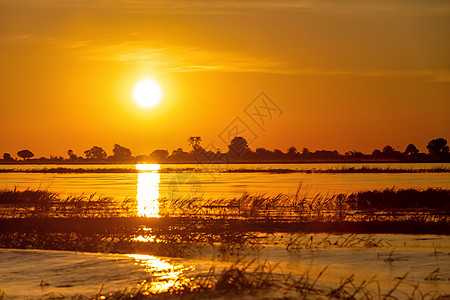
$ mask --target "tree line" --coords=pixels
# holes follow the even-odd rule
[[[185,151],[181,148],[176,148],[170,154],[168,150],[158,149],[147,155],[141,155],[133,156],[131,150],[118,144],[114,144],[111,156],[102,147],[94,146],[79,156],[70,148],[67,152],[67,157],[57,156],[34,158],[34,154],[30,150],[26,149],[17,152],[18,159],[12,157],[10,153],[4,153],[3,158],[0,162],[5,163],[23,162],[34,163],[133,163],[144,162],[167,163],[222,163],[245,162],[313,162],[359,162],[382,161],[427,162],[433,161],[444,162],[450,162],[449,147],[445,138],[432,139],[426,146],[428,153],[421,153],[415,145],[409,144],[402,152],[388,145],[381,149],[375,149],[370,155],[354,150],[342,154],[335,150],[317,150],[313,152],[306,148],[299,151],[296,147],[292,146],[285,151],[279,149],[271,150],[261,147],[254,150],[250,148],[246,139],[242,137],[234,137],[228,146],[227,151],[222,153],[220,149],[204,149],[201,144],[202,137],[190,137],[188,140],[189,150]]]

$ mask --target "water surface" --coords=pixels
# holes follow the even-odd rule
[[[374,166],[378,168],[425,169],[440,167],[449,168],[450,164],[286,164],[217,165],[193,165],[189,164],[161,165],[156,164],[121,165],[28,165],[12,166],[2,165],[0,168],[45,169],[61,167],[70,168],[99,169],[123,169],[123,172],[99,173],[28,173],[22,172],[0,173],[0,189],[44,189],[64,195],[88,195],[95,194],[110,197],[120,201],[129,198],[138,200],[138,215],[152,217],[159,215],[159,199],[164,198],[172,199],[201,198],[206,200],[241,197],[244,193],[274,195],[281,194],[294,195],[298,192],[301,197],[313,197],[318,194],[350,193],[377,189],[396,188],[413,188],[417,189],[438,188],[450,189],[450,173],[281,173],[247,172],[221,173],[222,169],[275,169],[279,168],[290,169],[322,169],[357,168]],[[168,167],[182,172],[168,173],[158,171]],[[194,167],[197,172],[185,172]],[[129,172],[131,170],[139,172]]]
[[[221,173],[219,169],[274,169],[278,168],[291,169],[338,169],[344,167],[353,167],[358,168],[362,166],[382,168],[427,169],[439,167],[445,167],[450,168],[450,164],[276,164],[220,165],[211,166],[205,165],[183,164],[171,165],[150,165],[150,170],[156,170],[152,175],[144,170],[140,173],[82,173],[62,174],[40,173],[0,173],[0,188],[40,188],[64,194],[96,193],[102,195],[121,198],[130,197],[134,198],[140,193],[152,194],[153,198],[164,197],[202,197],[210,199],[239,196],[245,192],[254,193],[264,193],[274,195],[279,193],[288,194],[295,194],[301,183],[303,193],[348,193],[367,190],[390,188],[450,188],[450,173],[352,173],[348,174],[292,173],[283,174],[263,173]],[[72,168],[99,169],[97,168],[135,170],[137,165],[112,165],[30,165],[10,166],[2,165],[0,168],[39,169],[63,167]],[[201,170],[206,166],[205,172],[158,173],[157,170],[167,168],[179,169],[194,168]]]
[[[278,266],[274,271],[274,275],[282,278],[283,274],[292,274],[296,278],[307,273],[314,279],[323,268],[329,267],[318,283],[323,288],[337,287],[340,281],[354,274],[356,286],[364,280],[375,280],[369,287],[376,292],[378,281],[384,294],[397,283],[398,279],[408,273],[406,278],[399,288],[400,291],[410,294],[413,286],[418,284],[421,292],[436,291],[450,294],[450,238],[445,236],[431,235],[375,235],[376,240],[383,239],[391,244],[384,247],[368,248],[342,248],[330,246],[323,248],[304,249],[288,252],[283,244],[269,244],[259,251],[245,253],[244,257],[225,255],[216,247],[207,247],[194,257],[188,259],[157,257],[145,255],[128,255],[83,253],[58,251],[0,249],[0,288],[6,295],[15,299],[35,298],[52,295],[62,295],[69,297],[76,294],[95,295],[101,290],[107,292],[135,288],[141,282],[145,280],[153,281],[152,290],[166,291],[179,278],[190,277],[208,272],[210,266],[216,266],[217,272],[239,259],[249,260],[258,259],[256,264],[265,262]],[[437,280],[426,280],[427,275],[439,268]],[[276,288],[269,291],[267,295],[279,296],[280,290]],[[326,234],[313,235],[315,239],[324,239]],[[41,286],[42,280],[49,285]],[[226,296],[233,298],[233,293]]]

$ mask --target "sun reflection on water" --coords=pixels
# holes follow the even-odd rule
[[[173,265],[159,258],[153,256],[147,255],[130,254],[126,256],[133,257],[136,261],[136,263],[144,267],[147,272],[151,274],[152,278],[151,281],[146,282],[146,290],[149,292],[162,292],[166,291],[170,288],[175,286],[177,283],[180,284],[180,276],[184,271],[191,270],[192,267],[185,268],[182,264],[177,265]]]
[[[159,193],[160,175],[158,172],[160,165],[158,164],[137,164],[135,168],[139,171],[137,181],[137,194],[136,198],[138,203],[137,206],[137,212],[138,216],[145,217],[160,217],[159,212]]]

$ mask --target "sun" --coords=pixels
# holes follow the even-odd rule
[[[155,80],[148,78],[144,78],[137,83],[133,91],[133,96],[134,100],[140,107],[145,108],[151,108],[157,105],[160,101],[162,97],[162,90],[159,85]]]

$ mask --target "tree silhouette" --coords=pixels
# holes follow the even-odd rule
[[[378,149],[376,149],[372,152],[371,157],[375,159],[380,159],[382,156],[382,154],[380,150]]]
[[[171,159],[174,161],[185,161],[189,160],[189,153],[185,152],[184,152],[182,148],[177,148],[177,149],[172,151]]]
[[[254,155],[254,159],[259,160],[266,160],[270,159],[272,152],[262,147],[258,147],[260,148],[256,148],[253,157]]]
[[[105,159],[107,156],[106,152],[101,147],[95,146],[90,149],[85,151],[84,153],[87,159]]]
[[[442,154],[448,154],[449,150],[449,147],[445,145],[447,145],[447,141],[443,138],[437,138],[439,139],[434,139],[430,141],[426,147],[428,150],[430,154],[430,155],[435,156]]]
[[[67,152],[67,153],[69,156],[69,160],[75,160],[79,157],[75,154],[74,154],[73,150],[69,149]]]
[[[242,153],[247,150],[250,150],[248,146],[248,143],[246,139],[242,137],[234,137],[230,142],[229,146],[228,144],[229,152],[234,152],[237,156],[241,156]]]
[[[415,145],[411,144],[409,144],[406,148],[404,152],[405,155],[410,156],[416,156],[419,152],[419,151]]]
[[[22,151],[18,151],[17,154],[19,157],[23,158],[24,161],[29,158],[33,157],[35,155],[29,150],[20,150]]]
[[[167,150],[154,150],[150,155],[152,158],[158,162],[162,162],[167,160],[169,153]]]
[[[191,147],[192,145],[192,147],[194,151],[197,150],[197,149],[200,145],[202,138],[200,137],[189,137],[188,142]]]
[[[318,150],[313,153],[310,154],[311,157],[315,159],[324,160],[333,160],[339,158],[340,154],[335,150],[332,151],[328,150]]]
[[[296,148],[297,147],[292,146],[291,147],[287,149],[285,157],[290,160],[298,159],[300,154],[298,152]]]
[[[209,161],[211,156],[210,154],[209,157],[207,151],[201,146],[200,145],[202,138],[198,136],[196,137],[189,137],[188,142],[191,147],[192,147],[192,151],[190,152],[191,158],[198,162],[203,161]]]
[[[344,157],[349,157],[355,159],[360,159],[364,158],[364,154],[361,152],[354,150],[349,150],[351,151],[347,151],[344,155],[346,156]]]
[[[284,153],[279,149],[274,149],[273,152],[273,159],[280,160],[282,160],[284,157]]]
[[[390,154],[394,153],[395,149],[389,145],[388,145],[384,147],[382,151],[382,153],[386,155],[390,155]]]
[[[286,153],[287,155],[292,157],[293,156],[294,156],[298,153],[296,147],[292,146],[291,147],[287,149],[287,153]]]
[[[129,160],[133,158],[131,150],[118,144],[114,144],[113,150],[113,155],[112,157],[116,160]]]
[[[429,141],[427,147],[429,154],[420,153],[418,148],[414,144],[409,144],[402,153],[389,145],[385,146],[382,150],[374,150],[371,155],[362,153],[355,150],[349,151],[342,155],[337,151],[322,150],[310,151],[304,147],[300,152],[293,146],[289,147],[285,153],[278,149],[272,151],[264,148],[256,148],[255,153],[250,148],[247,141],[244,137],[237,136],[233,138],[228,145],[228,151],[222,154],[219,149],[206,150],[201,146],[202,138],[198,136],[192,136],[188,138],[188,142],[192,150],[186,153],[182,148],[175,149],[170,156],[168,150],[155,150],[149,155],[140,155],[136,157],[132,156],[131,150],[116,143],[112,150],[113,154],[108,157],[106,151],[99,146],[95,146],[88,150],[84,151],[86,158],[92,161],[113,162],[130,162],[130,160],[142,161],[151,160],[159,162],[201,162],[216,163],[225,161],[240,162],[268,162],[283,161],[292,162],[305,160],[318,161],[326,161],[333,162],[338,160],[351,161],[364,161],[368,160],[379,161],[403,161],[418,162],[441,161],[445,162],[450,161],[449,147],[445,138],[437,138]],[[38,159],[31,160],[30,163],[61,161],[64,160],[61,156],[52,156],[50,158],[42,157]],[[17,155],[25,161],[35,156],[31,151],[26,149],[17,152]],[[69,157],[65,161],[76,161],[83,162],[84,158],[75,154],[70,148],[67,152]],[[3,153],[3,162],[15,162],[20,160],[11,157],[10,153]]]
[[[388,159],[400,159],[402,155],[401,156],[401,152],[396,150],[392,147],[389,145],[388,145],[384,147],[382,151],[382,157]]]

